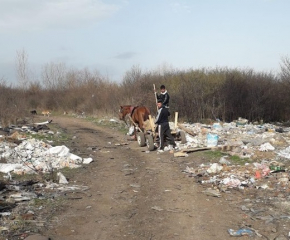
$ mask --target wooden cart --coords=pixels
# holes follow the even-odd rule
[[[142,147],[147,146],[148,150],[151,151],[155,150],[159,145],[159,135],[155,128],[155,126],[153,118],[149,114],[149,119],[146,126],[144,131],[141,130],[136,123],[133,122],[132,118],[129,119],[136,128],[137,130],[136,136],[137,134],[137,141],[139,146]],[[174,129],[171,129],[171,133],[174,138],[175,141],[180,141],[182,145],[186,143],[186,139],[185,132],[180,130],[178,130],[177,126],[178,112],[175,112],[175,120]]]

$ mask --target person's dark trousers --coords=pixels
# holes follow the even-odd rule
[[[162,122],[159,126],[158,124],[158,131],[160,142],[159,148],[163,150],[165,145],[165,141],[166,137],[169,139],[169,143],[174,147],[176,146],[173,136],[171,135],[171,131],[169,125],[169,123],[167,122],[163,123]]]

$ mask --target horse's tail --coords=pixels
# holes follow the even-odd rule
[[[145,121],[149,119],[150,111],[147,107],[143,107],[145,108],[144,119]]]

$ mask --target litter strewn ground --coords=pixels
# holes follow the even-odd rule
[[[290,149],[289,145],[290,141],[289,127],[285,127],[271,124],[267,124],[259,125],[249,124],[245,121],[242,125],[236,122],[228,123],[215,123],[211,125],[193,124],[183,124],[183,127],[188,129],[187,139],[188,143],[179,147],[182,149],[204,147],[208,146],[209,134],[217,136],[214,146],[210,145],[211,149],[221,151],[224,155],[216,162],[205,161],[201,163],[192,163],[193,166],[188,166],[183,170],[189,177],[193,177],[196,181],[202,185],[204,189],[202,193],[210,197],[222,197],[226,199],[236,199],[234,204],[238,205],[248,218],[248,225],[242,226],[239,231],[234,231],[229,225],[229,234],[232,236],[239,236],[250,233],[263,239],[288,239],[288,232],[290,232],[290,214],[289,210],[290,202],[289,191]],[[249,230],[249,222],[259,221],[262,229]],[[239,200],[232,197],[236,196],[236,192],[242,193]],[[232,156],[239,157],[238,162],[233,160]],[[259,231],[265,233],[266,235],[260,235]],[[278,227],[283,225],[285,228]]]

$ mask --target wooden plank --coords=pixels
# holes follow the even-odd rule
[[[187,152],[185,153],[200,151],[209,150],[213,149],[209,147],[204,147],[202,148],[195,148],[183,149],[180,151],[184,153]]]
[[[193,136],[196,136],[196,134],[189,129],[186,128],[180,124],[178,124],[178,127],[185,132]]]
[[[154,123],[151,115],[149,115],[149,120],[152,132],[154,132],[155,126],[155,124]]]
[[[155,84],[153,84],[154,93],[156,106],[157,112],[158,110],[157,101],[157,97],[156,93],[157,95]]]
[[[137,129],[141,132],[143,132],[136,123],[135,123],[130,115],[128,115],[128,116],[130,120]]]
[[[177,123],[178,119],[178,112],[175,112],[175,117],[174,128],[176,131],[177,127],[178,121]]]

